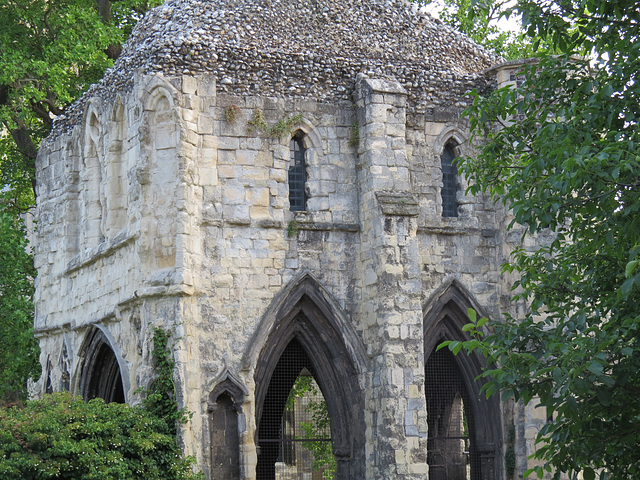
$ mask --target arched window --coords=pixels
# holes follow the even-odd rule
[[[480,462],[475,433],[475,423],[470,398],[453,354],[447,349],[431,352],[425,366],[425,388],[428,422],[428,448],[429,480],[481,480]]]
[[[442,178],[443,184],[441,192],[442,202],[442,217],[458,217],[458,211],[457,197],[458,187],[458,174],[456,162],[456,143],[450,140],[446,145],[441,156]]]
[[[258,430],[258,440],[259,452],[257,468],[257,480],[276,480],[294,478],[332,479],[335,475],[337,463],[333,453],[330,428],[330,420],[326,402],[315,377],[315,369],[304,348],[295,337],[287,346],[282,354],[272,375],[263,404],[263,408]]]
[[[125,403],[124,389],[120,369],[116,357],[105,336],[101,331],[96,329],[92,332],[87,344],[85,361],[82,370],[81,377],[80,390],[83,397],[86,401],[96,398],[101,398],[108,402]]]
[[[307,178],[306,173],[306,167],[305,156],[306,150],[303,143],[304,133],[298,130],[292,138],[290,144],[290,165],[288,174],[290,211],[302,211],[306,210],[306,197],[305,186]]]

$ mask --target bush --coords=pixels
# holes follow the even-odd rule
[[[67,393],[54,393],[41,400],[29,401],[22,407],[17,406],[0,409],[0,479],[40,480],[53,479],[83,480],[140,479],[193,480],[203,478],[192,471],[193,458],[184,458],[174,436],[166,434],[166,422],[139,407],[113,403],[107,404],[100,398],[86,402]]]

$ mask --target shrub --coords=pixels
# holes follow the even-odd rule
[[[0,478],[8,480],[44,480],[48,479],[89,480],[128,480],[132,479],[159,480],[193,480],[203,478],[192,471],[193,458],[184,458],[174,436],[167,434],[167,427],[163,419],[154,416],[140,407],[114,403],[106,404],[101,398],[86,402],[67,393],[54,393],[41,400],[29,401],[22,407],[15,406],[0,409]]]

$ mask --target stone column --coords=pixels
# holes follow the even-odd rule
[[[410,175],[405,146],[406,92],[399,83],[359,75],[357,79],[356,100],[360,139],[357,165],[361,230],[361,253],[359,273],[362,296],[360,317],[366,343],[373,367],[367,380],[366,397],[367,444],[366,459],[367,467],[366,478],[378,480],[405,479],[424,479],[427,474],[427,428],[424,392],[424,362],[422,330],[421,287],[416,231],[417,227],[418,203],[411,191]]]

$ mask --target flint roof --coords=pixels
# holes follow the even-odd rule
[[[356,75],[361,72],[373,77],[396,79],[409,92],[409,109],[419,112],[442,105],[463,105],[463,93],[479,85],[481,72],[500,60],[465,36],[423,12],[415,5],[402,0],[311,0],[304,2],[293,0],[168,0],[164,4],[147,13],[139,22],[114,65],[58,123],[58,128],[71,124],[81,115],[85,99],[95,96],[107,99],[132,85],[134,73],[148,74],[159,71],[167,76],[213,74],[216,78],[218,91],[243,95],[257,94],[278,97],[306,98],[321,101],[351,101]]]

